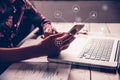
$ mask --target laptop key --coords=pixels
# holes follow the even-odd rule
[[[85,48],[82,56],[79,57],[82,58],[84,57],[85,59],[98,60],[105,61],[109,61],[110,59],[112,48],[114,42],[115,41],[111,40],[103,39],[105,40],[101,39],[95,39],[91,40],[91,41],[86,48]]]
[[[105,57],[101,57],[101,61],[105,61],[107,59]]]

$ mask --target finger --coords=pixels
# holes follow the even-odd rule
[[[56,38],[56,40],[62,40],[66,39],[67,33],[62,33],[63,35]]]
[[[69,36],[71,37],[66,38],[63,40],[61,41],[64,43],[69,41],[73,39],[75,39],[75,37],[73,36]]]
[[[59,49],[61,50],[64,50],[68,48],[69,47],[69,43],[68,45],[63,46]]]
[[[73,37],[75,36],[72,35],[66,34],[63,36],[56,39],[59,40],[64,41]]]
[[[69,38],[63,41],[62,40],[62,45],[66,45],[71,43],[75,38],[76,37],[69,37]]]
[[[66,39],[73,37],[75,36],[67,34],[66,35],[63,40]]]
[[[65,35],[65,33],[57,33],[59,34],[55,34],[51,35],[51,38],[56,38],[61,37]]]
[[[75,39],[74,37],[72,38],[68,41],[67,40],[64,44],[63,42],[60,46],[57,47],[61,50],[63,50],[69,47],[70,43]]]

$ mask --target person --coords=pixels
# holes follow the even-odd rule
[[[28,0],[0,0],[0,63],[11,62],[16,62],[27,59],[42,56],[55,56],[59,55],[60,51],[66,49],[69,45],[74,39],[74,36],[68,35],[66,34],[68,33],[59,33],[55,30],[53,28],[50,21],[48,20],[41,14],[35,8]],[[16,47],[19,42],[23,39],[29,34],[31,30],[31,26],[35,28],[35,27],[39,27],[39,32],[35,34],[42,35],[44,35],[44,40],[36,45],[20,48],[21,47]],[[60,41],[63,43],[58,44],[55,42]],[[46,29],[48,31],[47,34],[48,35],[45,35]],[[50,36],[49,34],[50,32]]]
[[[38,34],[41,35],[44,33],[44,29],[49,29],[49,32],[53,30],[51,24],[49,20],[48,20],[35,9],[28,0],[1,0],[0,5],[1,3],[0,7],[1,5],[0,14],[0,24],[1,22],[0,27],[0,47],[14,47],[29,34],[33,26],[31,25],[34,25],[34,27],[39,27],[40,31],[39,30]],[[55,32],[57,31],[52,31]]]

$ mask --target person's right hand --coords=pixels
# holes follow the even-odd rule
[[[74,36],[70,36],[69,34],[69,36],[65,33],[59,33],[61,34],[56,34],[49,36],[43,40],[40,44],[41,49],[42,47],[42,52],[47,55],[50,56],[55,56],[59,55],[60,51],[65,49],[68,48],[69,44],[76,38]],[[63,43],[59,45],[60,44],[57,44],[57,41],[61,41]]]
[[[58,34],[58,31],[53,27],[52,26],[50,23],[45,23],[44,25],[43,23],[44,33],[41,37],[41,38],[45,39],[47,37],[51,35]]]

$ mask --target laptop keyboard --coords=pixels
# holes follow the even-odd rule
[[[114,41],[115,40],[103,39],[91,39],[91,40],[86,46],[83,51],[83,54],[79,57],[82,58],[94,60],[98,60],[101,61],[99,60],[104,61],[109,61],[110,59],[111,54]]]

